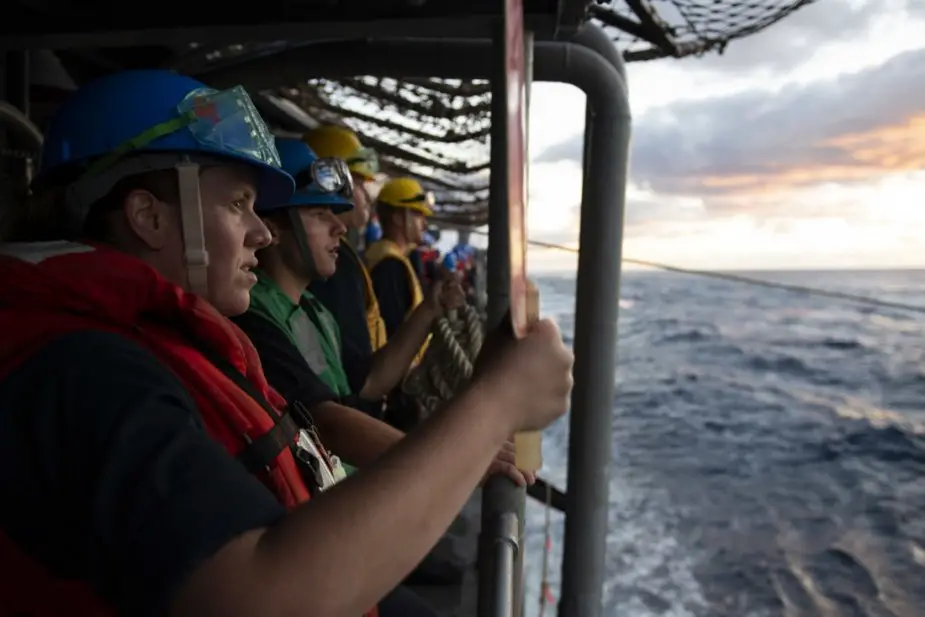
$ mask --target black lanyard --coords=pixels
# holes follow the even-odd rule
[[[310,432],[314,432],[314,424],[306,409],[301,404],[289,405],[280,413],[273,408],[253,383],[249,380],[224,357],[208,347],[204,347],[199,350],[219,370],[262,407],[274,423],[273,427],[257,438],[252,440],[247,436],[248,443],[237,458],[251,473],[257,475],[274,467],[277,458],[284,449],[289,448],[292,453],[305,481],[309,483],[311,492],[321,491],[321,472],[318,465],[325,464],[297,445],[300,429],[289,412],[294,409]],[[321,444],[316,444],[316,448],[321,448]]]

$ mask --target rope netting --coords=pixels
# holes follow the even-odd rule
[[[344,124],[357,131],[366,145],[377,150],[385,173],[392,175],[413,175],[437,194],[437,214],[443,222],[465,225],[484,225],[487,211],[489,163],[488,156],[488,139],[490,128],[490,85],[484,80],[471,81],[438,79],[398,80],[391,78],[358,77],[339,81],[312,80],[297,88],[283,88],[274,93],[297,104],[318,121]]]
[[[345,80],[313,80],[296,87],[280,89],[276,94],[293,101],[318,121],[344,124],[357,131],[366,144],[378,150],[386,173],[415,176],[437,194],[436,217],[445,224],[473,227],[487,223],[490,111],[490,88],[488,82],[438,79],[400,80],[388,78],[359,77]],[[604,27],[629,62],[724,51],[727,42],[755,33],[816,0],[609,0],[590,5],[588,19]]]
[[[486,81],[354,77],[335,81],[316,80],[277,89],[272,94],[289,100],[317,121],[344,124],[356,130],[367,144],[379,150],[387,175],[413,175],[438,194],[437,220],[447,225],[480,226],[487,222],[490,107],[490,88]],[[628,62],[723,52],[730,41],[756,33],[816,0],[597,0],[571,4],[585,11],[584,19],[604,27]],[[271,42],[248,42],[217,46],[192,44],[175,50],[176,54],[168,63],[173,69],[194,74],[254,57],[286,51],[292,42],[283,40]],[[15,144],[1,144],[8,149],[19,147]]]
[[[364,142],[378,151],[386,175],[413,175],[437,194],[436,219],[443,224],[470,227],[487,224],[490,112],[490,86],[485,80],[411,79],[361,77],[333,80],[312,80],[279,88],[267,93],[295,104],[317,122],[343,124],[357,131]],[[723,52],[730,41],[756,33],[816,0],[598,0],[586,3],[584,19],[604,28],[628,62]],[[268,43],[243,43],[218,47],[194,46],[171,61],[172,68],[195,73],[205,68],[237,63],[246,58],[285,51],[290,44],[285,40]]]
[[[590,15],[611,34],[627,61],[649,60],[664,57],[680,57],[715,52],[722,53],[729,42],[755,33],[773,24],[796,10],[818,0],[605,0],[590,7]]]

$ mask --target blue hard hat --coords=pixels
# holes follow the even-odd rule
[[[464,243],[459,243],[452,249],[456,253],[463,256],[471,256],[475,254],[475,249],[472,245]]]
[[[257,203],[278,203],[289,198],[294,188],[293,179],[281,169],[269,130],[244,89],[240,86],[219,92],[194,79],[165,70],[129,70],[105,76],[81,88],[56,113],[45,136],[36,184],[53,183],[55,174],[62,169],[75,168],[88,176],[99,174],[132,154],[183,154],[216,157],[250,165],[259,170]],[[112,178],[106,188],[110,189],[119,178]]]
[[[377,219],[370,219],[367,223],[365,234],[365,241],[367,245],[382,239],[383,234],[381,225]]]
[[[457,256],[453,252],[449,252],[443,257],[442,264],[445,269],[452,272],[456,270],[458,265],[458,261]]]
[[[276,138],[275,143],[280,156],[283,169],[296,179],[296,190],[287,200],[274,204],[265,204],[257,210],[264,212],[292,207],[319,206],[329,207],[336,215],[350,210],[355,206],[348,195],[352,189],[352,181],[349,170],[344,162],[339,159],[319,158],[307,144],[299,139],[291,138]],[[331,191],[324,190],[320,184],[326,180],[330,182]],[[328,169],[322,165],[327,162],[336,162]],[[319,173],[328,174],[325,179],[319,178]]]

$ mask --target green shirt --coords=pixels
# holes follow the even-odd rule
[[[351,392],[340,354],[341,342],[339,327],[333,315],[308,290],[304,291],[299,304],[294,303],[263,271],[255,270],[259,282],[251,289],[250,310],[273,323],[284,332],[299,351],[313,372],[339,397],[349,396]],[[343,462],[346,473],[351,476],[357,469]]]
[[[315,374],[339,397],[349,396],[351,392],[341,357],[341,338],[338,325],[333,315],[307,290],[303,293],[299,304],[294,303],[264,272],[257,270],[258,283],[251,289],[251,301],[249,310],[270,321],[285,332]]]

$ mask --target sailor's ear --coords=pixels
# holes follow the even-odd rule
[[[137,189],[129,192],[123,200],[123,210],[129,227],[148,248],[155,251],[164,249],[169,243],[171,234],[177,233],[178,214],[177,209],[160,200],[150,191],[143,189]]]
[[[262,217],[261,219],[269,231],[271,240],[269,246],[274,246],[279,244],[280,238],[280,228],[277,222],[271,217]]]

